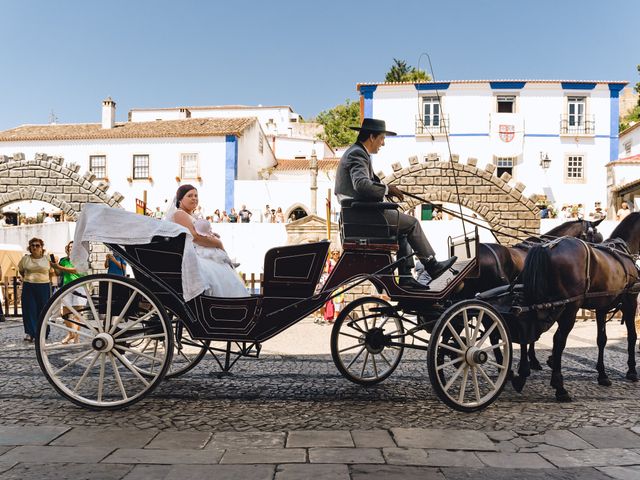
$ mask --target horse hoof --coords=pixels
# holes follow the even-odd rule
[[[533,370],[539,371],[543,370],[543,368],[539,361],[537,359],[535,360],[530,361],[530,368]]]
[[[556,400],[559,402],[563,403],[567,403],[572,402],[572,397],[567,393],[569,392],[556,392]]]
[[[607,377],[599,377],[598,379],[598,383],[600,386],[604,386],[608,387],[612,385],[612,384],[611,380]]]
[[[526,379],[522,377],[518,376],[514,376],[511,382],[513,387],[516,392],[521,393],[526,382]]]
[[[629,373],[629,371],[626,375],[626,378],[631,381],[634,382],[638,382],[639,378],[637,373]]]

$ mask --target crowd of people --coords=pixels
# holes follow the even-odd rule
[[[200,206],[194,211],[194,216],[207,219],[210,223],[248,223],[252,222],[269,223],[288,223],[296,219],[293,213],[286,220],[282,207],[272,208],[267,204],[264,209],[259,214],[255,214],[243,204],[239,210],[232,207],[228,213],[226,210],[215,209],[213,213],[209,215],[205,214]],[[158,219],[164,219],[165,213],[160,207],[156,207],[151,216]]]
[[[571,204],[565,204],[559,209],[553,205],[545,204],[539,205],[540,213],[540,218],[545,219],[552,218],[559,218],[563,220],[580,219],[586,219],[595,221],[607,218],[607,210],[601,207],[601,202],[595,202],[594,207],[586,214],[583,203]],[[614,218],[617,222],[623,219],[632,212],[627,201],[623,201],[620,208],[616,212]]]

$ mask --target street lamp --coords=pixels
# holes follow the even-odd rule
[[[545,171],[549,168],[551,161],[547,153],[541,152],[540,153],[540,165]]]

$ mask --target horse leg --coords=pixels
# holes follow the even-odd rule
[[[515,390],[520,393],[522,391],[525,384],[528,376],[530,376],[530,371],[529,360],[527,352],[527,344],[523,342],[520,344],[521,350],[520,361],[518,370],[518,374],[512,378],[512,385]]]
[[[638,382],[638,375],[636,369],[635,350],[635,346],[637,339],[637,333],[635,327],[635,315],[638,301],[636,296],[632,295],[626,299],[623,305],[623,318],[627,331],[628,353],[628,370],[625,377],[633,382]]]
[[[573,400],[568,392],[564,387],[563,377],[561,371],[561,360],[563,351],[566,345],[567,339],[575,323],[575,319],[577,312],[577,308],[568,308],[563,312],[558,320],[558,328],[553,338],[552,361],[552,372],[550,385],[557,390],[555,394],[557,400],[561,402],[569,402]]]
[[[604,358],[604,351],[607,342],[606,325],[606,311],[600,310],[596,310],[597,337],[598,357],[596,367],[598,374],[598,384],[602,386],[611,386],[612,383],[609,378],[605,370],[603,356]]]
[[[543,369],[541,365],[537,358],[535,351],[535,342],[533,342],[529,344],[528,351],[528,356],[530,364],[531,369],[539,371]]]

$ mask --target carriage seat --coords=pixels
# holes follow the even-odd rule
[[[398,205],[390,202],[369,202],[350,199],[341,201],[340,232],[342,245],[344,250],[365,249],[369,250],[374,249],[397,251],[398,247],[398,222],[399,218]],[[395,222],[385,217],[384,210],[395,210]]]

